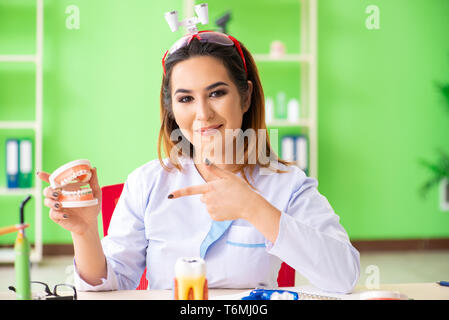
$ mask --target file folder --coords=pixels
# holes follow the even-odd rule
[[[7,188],[19,188],[19,141],[16,139],[8,139],[6,142],[6,168],[7,184]]]
[[[31,139],[23,139],[19,141],[19,188],[31,188],[32,182],[31,184],[32,178],[32,143]]]
[[[298,166],[301,170],[306,171],[308,170],[308,141],[306,136],[297,136],[296,139],[295,149],[296,155],[296,161]]]
[[[291,136],[284,136],[282,139],[281,143],[282,153],[282,159],[286,160],[287,161],[295,161],[295,149],[294,151],[295,145],[295,137]]]

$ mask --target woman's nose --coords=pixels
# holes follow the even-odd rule
[[[209,104],[207,100],[202,99],[200,100],[199,100],[197,105],[196,114],[197,120],[202,121],[206,121],[214,117],[214,111],[211,105]]]

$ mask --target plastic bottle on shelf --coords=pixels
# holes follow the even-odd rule
[[[286,51],[286,47],[284,43],[282,41],[276,40],[274,41],[272,41],[270,45],[270,54],[269,52],[270,57],[275,59],[279,59],[285,56]]]
[[[286,96],[285,92],[281,91],[280,93],[279,91],[276,97],[276,118],[281,119],[286,119],[287,117],[286,97]]]
[[[294,99],[291,99],[288,103],[287,107],[288,117],[288,121],[294,123],[298,121],[299,119],[299,104],[298,100]]]

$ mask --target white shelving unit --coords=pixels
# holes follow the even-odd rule
[[[307,112],[307,117],[302,117],[296,122],[291,122],[287,120],[274,120],[266,125],[270,127],[289,127],[296,126],[307,130],[309,145],[309,176],[318,178],[318,151],[317,142],[318,138],[317,129],[317,0],[300,0],[300,47],[302,52],[298,54],[286,54],[281,58],[274,58],[267,54],[254,54],[254,59],[258,62],[269,63],[292,62],[297,62],[301,64],[300,88],[299,87],[301,108],[306,108]]]
[[[292,127],[304,128],[307,130],[309,145],[309,176],[313,177],[318,179],[318,143],[317,104],[317,4],[317,0],[300,0],[300,44],[301,52],[298,54],[286,54],[281,58],[274,58],[267,54],[252,54],[257,63],[271,63],[296,62],[301,64],[300,87],[298,92],[300,92],[300,102],[301,108],[307,107],[307,117],[302,117],[296,122],[291,122],[287,120],[274,120],[266,125],[269,127]],[[295,282],[298,283],[298,274],[296,271]]]
[[[36,55],[0,55],[0,62],[36,62],[38,58],[37,57]]]
[[[0,121],[0,129],[29,129],[34,130],[35,136],[34,157],[35,155],[35,168],[42,168],[42,120],[43,98],[43,17],[44,13],[43,8],[43,0],[36,0],[36,55],[0,55],[0,63],[35,63],[35,121]],[[35,233],[30,260],[33,262],[38,262],[42,260],[42,251],[43,246],[42,241],[42,183],[40,179],[35,178],[34,187],[27,189],[16,189],[0,188],[0,197],[9,196],[32,195],[35,203],[35,215],[34,228]],[[13,262],[15,255],[13,249],[2,249],[0,251],[0,263],[9,262]],[[20,210],[18,205],[17,210]]]

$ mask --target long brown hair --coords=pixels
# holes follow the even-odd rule
[[[250,53],[242,43],[239,43],[243,52],[247,68],[247,75],[244,68],[242,60],[235,47],[224,46],[213,43],[202,43],[198,39],[194,38],[189,45],[179,49],[167,57],[165,63],[166,75],[163,76],[160,94],[160,113],[161,125],[158,140],[158,158],[163,168],[169,171],[172,169],[167,167],[162,160],[161,151],[161,145],[163,145],[164,151],[168,157],[171,164],[182,172],[182,167],[178,159],[172,159],[172,149],[177,147],[177,142],[170,139],[173,130],[180,129],[175,120],[172,109],[171,88],[170,79],[173,68],[176,64],[195,56],[209,56],[214,57],[223,62],[231,78],[238,90],[242,100],[248,89],[248,79],[253,83],[253,87],[250,106],[247,112],[243,114],[242,126],[241,128],[243,132],[248,129],[253,129],[256,133],[261,129],[265,129],[265,146],[261,150],[257,150],[259,137],[257,133],[255,143],[248,143],[248,139],[244,140],[244,160],[242,164],[237,165],[237,169],[233,172],[240,172],[242,176],[249,185],[251,185],[243,171],[247,166],[251,177],[256,166],[257,165],[248,163],[248,158],[251,153],[256,152],[256,163],[275,172],[282,173],[288,172],[270,167],[270,163],[278,162],[288,166],[294,163],[282,160],[275,154],[270,145],[268,132],[266,127],[265,118],[265,106],[264,95],[257,68],[253,58]],[[192,158],[194,153],[194,146],[189,142],[189,146],[182,148],[178,147],[178,151],[174,150],[177,157],[183,155]],[[270,162],[264,163],[260,162],[260,158],[263,154],[270,158]],[[182,154],[185,149],[190,150],[188,155]],[[189,141],[185,137],[180,141]]]

